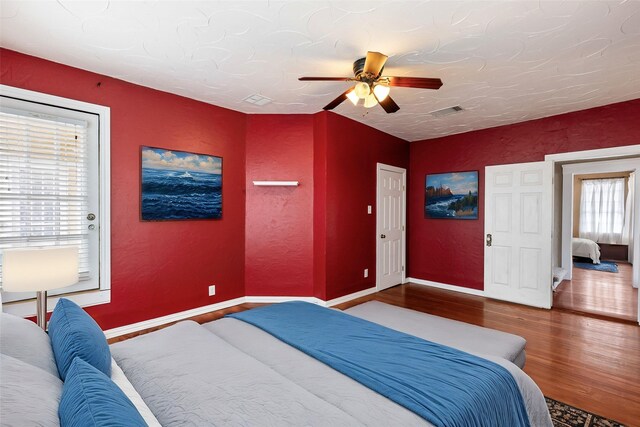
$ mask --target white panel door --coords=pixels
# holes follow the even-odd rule
[[[405,274],[404,268],[405,262],[405,189],[406,170],[386,165],[378,164],[377,205],[377,276],[376,280],[378,290],[386,289],[404,282]]]
[[[487,297],[550,309],[552,301],[552,177],[551,161],[485,167],[485,264],[484,279],[485,293]]]

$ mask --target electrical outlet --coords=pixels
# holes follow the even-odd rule
[[[370,214],[372,214],[372,206],[370,205],[368,205],[367,209],[367,213]]]
[[[364,269],[364,278],[367,278],[368,276],[368,269]]]
[[[216,286],[214,285],[210,285],[208,288],[208,292],[209,296],[214,296],[216,292]]]

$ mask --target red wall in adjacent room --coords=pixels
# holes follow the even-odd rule
[[[640,99],[532,121],[429,140],[410,143],[409,238],[409,277],[483,290],[484,250],[484,167],[490,165],[543,161],[546,154],[640,144]],[[479,170],[479,219],[463,221],[423,218],[425,174]]]
[[[249,115],[247,119],[246,142],[246,179],[245,272],[246,294],[252,296],[313,296],[313,204],[314,190],[313,169],[314,117],[310,115]],[[299,181],[299,187],[261,187],[252,185],[254,180],[276,180]]]
[[[376,256],[375,252],[376,236],[376,210],[377,162],[399,167],[408,168],[409,162],[409,143],[403,140],[336,114],[323,112],[318,115],[326,115],[326,284],[326,299],[328,300],[369,288],[375,285]],[[369,268],[369,278],[363,278],[363,272],[365,268]],[[367,214],[367,205],[372,205],[372,215]],[[323,173],[317,164],[316,173]]]
[[[245,115],[211,105],[3,49],[0,53],[0,83],[12,86],[107,106],[111,108],[111,244],[112,281],[111,303],[88,308],[89,313],[95,318],[103,329],[111,328],[243,296],[244,292],[244,255]],[[141,222],[139,218],[140,206],[140,145],[204,153],[223,157],[223,216],[222,220],[192,221]],[[217,284],[217,293],[213,298],[207,295],[208,284]]]

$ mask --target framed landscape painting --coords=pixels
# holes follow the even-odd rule
[[[456,172],[426,175],[425,186],[425,204],[424,206],[425,218],[472,219],[478,219],[478,171],[469,171],[467,172]]]
[[[145,221],[207,219],[220,219],[222,215],[222,158],[210,155],[142,146],[141,151],[141,219]]]

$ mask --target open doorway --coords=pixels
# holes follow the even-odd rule
[[[561,190],[561,195],[556,200],[561,199],[562,208],[561,235],[561,259],[559,267],[554,269],[558,278],[554,283],[553,307],[629,321],[638,321],[638,265],[637,261],[638,241],[634,225],[640,226],[637,216],[635,189],[637,185],[636,169],[640,170],[640,158],[632,157],[619,160],[605,160],[595,159],[582,163],[559,162],[556,167],[562,169],[562,186],[556,186],[556,191]]]

